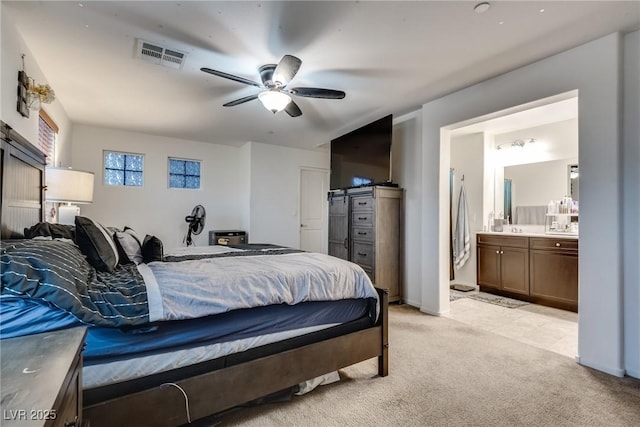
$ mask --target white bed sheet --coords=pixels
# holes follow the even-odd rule
[[[309,301],[327,301],[358,298],[379,298],[369,277],[359,265],[324,254],[308,252],[300,252],[278,255],[267,255],[220,257],[178,262],[153,262],[137,266],[147,286],[150,322],[203,317],[232,310],[279,304],[293,305]]]

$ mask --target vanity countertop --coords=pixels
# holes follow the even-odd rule
[[[563,233],[553,234],[549,233],[521,232],[513,232],[509,231],[497,232],[488,232],[480,231],[476,234],[497,235],[508,236],[531,237],[536,237],[558,239],[571,239],[578,240],[579,238],[578,234]]]

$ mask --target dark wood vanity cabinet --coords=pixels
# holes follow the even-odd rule
[[[565,308],[577,312],[578,304],[578,240],[543,238],[532,238],[530,240],[530,295],[535,298],[553,301],[560,308]]]
[[[478,235],[477,242],[477,269],[478,285],[482,287],[525,295],[529,295],[529,274],[528,243],[526,237],[497,236]]]
[[[483,234],[477,234],[477,282],[481,290],[521,299],[540,304],[574,311],[578,310],[578,239],[544,237],[526,237]]]

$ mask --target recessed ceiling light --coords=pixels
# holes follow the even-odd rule
[[[488,2],[483,2],[476,4],[474,7],[474,11],[479,14],[486,12],[490,7],[490,3]]]
[[[543,9],[540,9],[539,11],[540,13],[544,13],[545,11],[544,7]]]
[[[504,24],[504,21],[498,21],[500,22],[497,24],[502,25]]]

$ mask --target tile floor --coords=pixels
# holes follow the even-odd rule
[[[525,343],[573,358],[577,355],[578,331],[578,313],[532,304],[517,308],[507,308],[492,304],[467,298],[462,298],[451,302],[450,307],[450,312],[445,316],[483,330],[491,332]]]

